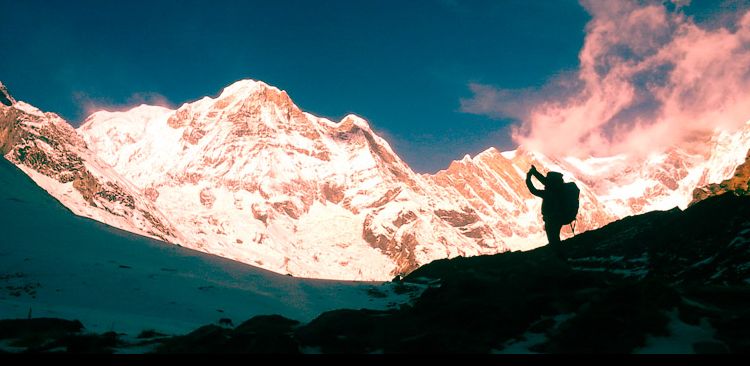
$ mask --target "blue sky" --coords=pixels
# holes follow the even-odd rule
[[[472,98],[471,84],[489,85],[506,90],[541,89],[559,75],[575,71],[590,15],[577,1],[480,0],[348,1],[187,1],[22,1],[0,0],[0,78],[15,96],[42,109],[57,112],[76,126],[85,116],[85,105],[121,106],[164,98],[173,106],[219,92],[223,87],[243,78],[259,79],[285,90],[303,110],[336,120],[351,112],[368,119],[376,131],[383,135],[416,172],[434,172],[466,154],[475,154],[493,145],[502,150],[515,148],[507,128],[516,121],[488,114],[473,114],[461,112],[461,99]],[[709,7],[694,3],[693,9]],[[713,13],[697,11],[698,17]]]

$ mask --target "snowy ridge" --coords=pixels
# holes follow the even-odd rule
[[[467,156],[434,175],[415,174],[370,127],[366,120],[351,114],[336,122],[301,111],[284,91],[259,81],[243,80],[226,87],[217,97],[206,97],[173,109],[142,105],[125,112],[94,112],[77,130],[65,129],[65,143],[52,145],[47,156],[57,156],[61,145],[73,161],[78,156],[97,181],[116,183],[136,208],[115,206],[75,195],[79,190],[54,174],[45,174],[44,167],[19,159],[18,150],[26,145],[13,143],[3,152],[50,193],[76,213],[122,228],[275,271],[304,277],[370,280],[386,280],[436,259],[530,249],[546,243],[540,212],[541,200],[531,195],[525,187],[525,173],[533,163],[544,172],[551,170],[563,172],[566,181],[575,181],[581,190],[581,205],[575,233],[603,226],[615,219],[656,209],[685,208],[695,187],[726,178],[743,159],[750,143],[750,124],[740,131],[716,131],[711,140],[712,150],[701,153],[674,148],[636,161],[627,156],[578,158],[553,158],[522,148],[506,152],[491,148],[473,157]],[[47,115],[16,102],[13,107],[3,108],[42,126]],[[151,213],[162,226],[143,221],[144,212]],[[37,138],[34,146],[40,149],[45,145]],[[32,128],[22,124],[15,128],[24,131]],[[566,226],[562,237],[573,235]],[[62,137],[50,133],[52,142]]]
[[[7,106],[11,106],[15,104],[16,100],[11,96],[7,90],[7,88],[0,81],[0,104],[6,105]]]
[[[142,197],[130,183],[107,164],[98,159],[87,147],[85,143],[71,126],[56,114],[43,112],[19,100],[11,107],[0,106],[0,129],[6,132],[1,151],[6,158],[15,164],[51,195],[59,200],[75,214],[91,218],[134,233],[175,243],[184,240],[166,218],[155,206]]]

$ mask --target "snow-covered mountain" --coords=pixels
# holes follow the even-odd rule
[[[434,175],[415,174],[365,120],[351,114],[338,122],[305,113],[292,102],[287,93],[259,81],[243,80],[226,87],[216,98],[207,97],[174,109],[142,105],[126,112],[96,112],[75,131],[54,114],[42,112],[9,96],[3,108],[0,138],[3,154],[74,212],[128,230],[283,273],[309,277],[347,279],[388,279],[436,259],[530,249],[545,244],[540,213],[541,200],[531,196],[525,186],[525,173],[532,163],[543,170],[563,171],[566,181],[575,181],[581,189],[581,204],[576,233],[599,227],[615,219],[655,209],[688,206],[695,188],[727,178],[744,159],[750,140],[750,123],[740,132],[719,131],[706,137],[711,150],[699,153],[677,148],[636,161],[630,157],[553,158],[521,148],[505,153],[492,148],[472,158],[467,156]],[[83,184],[88,176],[69,162],[78,161],[99,185]],[[567,227],[563,236],[572,235]]]
[[[359,279],[386,279],[438,258],[499,252],[508,249],[487,224],[489,218],[480,216],[462,196],[451,195],[415,173],[393,152],[388,143],[376,135],[365,120],[351,114],[338,122],[316,117],[300,110],[283,91],[260,82],[245,80],[229,86],[216,98],[205,98],[182,106],[175,111],[157,107],[141,106],[126,112],[99,112],[90,116],[78,130],[90,150],[136,186],[171,219],[179,232],[188,238],[184,245],[294,276]]]

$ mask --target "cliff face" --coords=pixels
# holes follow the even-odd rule
[[[9,160],[31,177],[34,181],[76,214],[87,217],[139,234],[175,243],[182,240],[175,229],[159,210],[141,197],[137,191],[107,165],[94,156],[78,133],[66,122],[55,114],[42,112],[23,102],[14,102],[11,106],[0,105],[0,150],[5,158]]]
[[[693,199],[691,205],[696,203],[709,197],[727,193],[732,193],[736,195],[748,195],[750,191],[750,149],[748,151],[745,162],[738,166],[735,171],[733,176],[719,183],[713,183],[702,187],[696,188],[693,192]]]

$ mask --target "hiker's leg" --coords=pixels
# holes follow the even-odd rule
[[[565,258],[560,240],[560,232],[562,225],[554,223],[545,222],[545,229],[548,241],[550,248],[554,250],[556,255],[561,258]]]
[[[557,224],[553,223],[545,222],[545,231],[547,236],[548,242],[551,246],[555,246],[560,244],[560,238],[559,236],[562,225]]]

